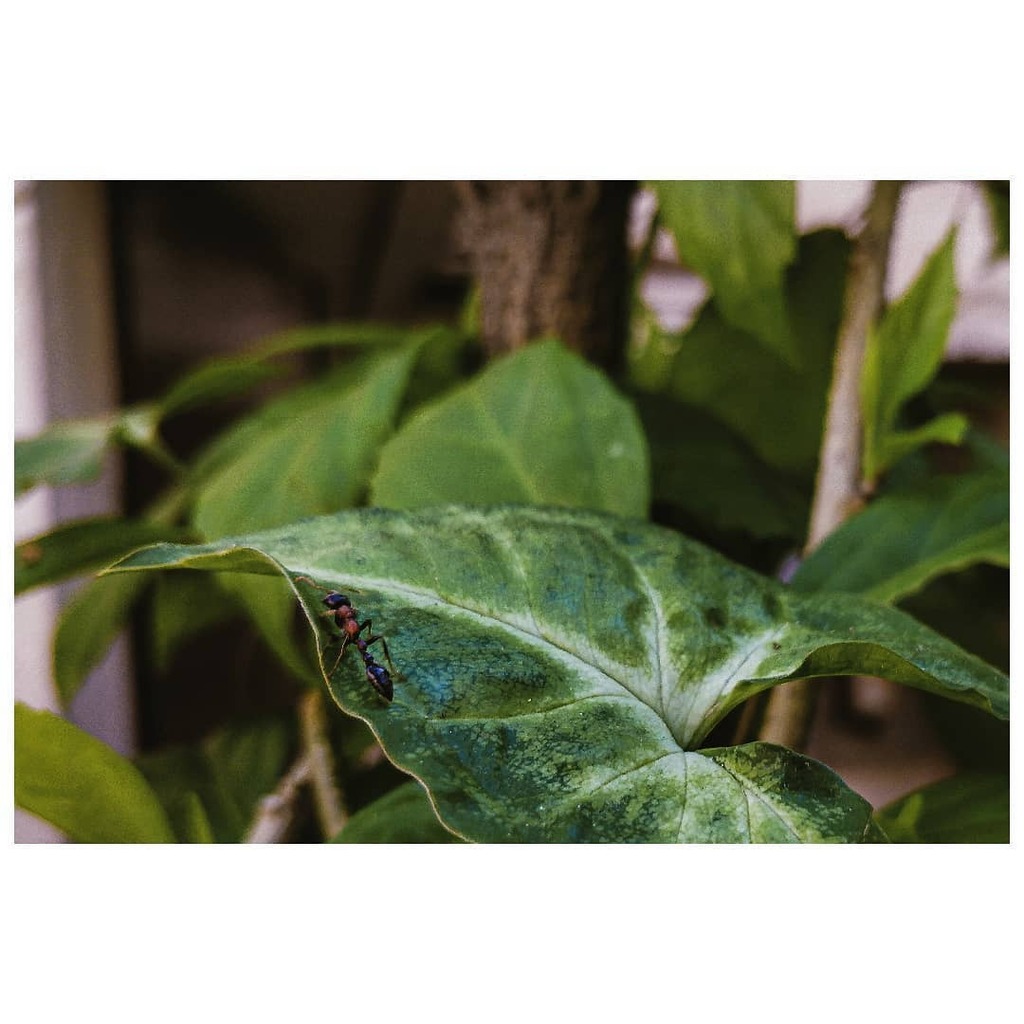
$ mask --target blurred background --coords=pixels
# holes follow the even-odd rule
[[[22,181],[15,184],[15,435],[28,438],[56,420],[92,415],[151,398],[204,358],[244,351],[269,334],[293,326],[330,321],[379,321],[402,325],[456,320],[470,291],[469,259],[460,242],[457,190],[446,181],[374,181],[98,182]],[[914,182],[905,189],[897,220],[886,290],[889,298],[901,294],[952,224],[958,224],[956,262],[960,298],[943,374],[986,399],[976,412],[991,433],[1009,443],[1009,259],[999,256],[984,193],[975,182]],[[867,680],[822,702],[808,752],[832,766],[876,806],[954,770],[948,751],[910,690]],[[197,738],[223,713],[203,683],[224,667],[222,640],[191,649],[163,676],[139,680],[131,652],[138,638],[125,636],[88,680],[69,709],[71,719],[124,754]],[[129,455],[108,460],[102,479],[85,486],[34,489],[15,503],[15,531],[18,542],[81,516],[137,511],[152,499],[160,482],[151,466]],[[55,615],[75,589],[70,584],[28,592],[15,603],[15,696],[37,707],[57,708],[50,658]],[[677,330],[691,322],[707,295],[703,283],[678,262],[669,234],[659,231],[639,293],[665,329]],[[797,218],[801,233],[832,225],[855,234],[869,196],[870,182],[810,181],[797,185]],[[239,405],[223,405],[168,430],[172,448],[189,455],[239,412]],[[258,712],[285,699],[270,662],[254,654],[246,664],[247,691],[237,699]],[[653,197],[640,190],[630,211],[630,244],[641,246],[653,212]],[[25,842],[52,837],[49,827],[18,812],[15,838]],[[1006,571],[984,567],[970,571],[988,588],[1008,588]]]

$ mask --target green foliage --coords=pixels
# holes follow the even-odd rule
[[[725,322],[754,336],[785,363],[798,367],[802,357],[789,320],[783,286],[784,272],[796,255],[795,192],[793,181],[664,181],[651,183],[658,198],[661,220],[673,233],[681,260],[708,281],[713,291]]]
[[[1008,843],[1010,839],[1009,794],[1009,777],[1004,775],[965,773],[922,788],[890,804],[877,813],[876,819],[891,841],[899,843]]]
[[[399,786],[354,815],[332,841],[338,843],[444,843],[459,842],[458,838],[441,825],[431,805],[427,793],[419,783],[413,781]]]
[[[158,545],[120,562],[118,569],[186,568],[288,575],[317,634],[330,690],[343,709],[368,721],[393,762],[425,783],[445,825],[464,837],[482,841],[647,841],[778,840],[783,819],[803,839],[860,839],[868,825],[859,797],[838,795],[838,780],[826,769],[784,750],[701,751],[694,748],[731,708],[755,693],[789,679],[838,674],[876,674],[1008,715],[1007,678],[896,611],[840,594],[807,600],[667,530],[593,513],[517,508],[482,510],[453,508],[415,513],[360,510],[200,546]],[[360,604],[387,636],[399,674],[394,705],[382,705],[351,658],[337,665],[320,600],[326,588],[357,591]]]
[[[138,757],[137,765],[162,804],[178,835],[190,842],[239,842],[247,830],[260,798],[272,792],[287,766],[287,759],[295,743],[294,728],[286,720],[275,718],[231,724],[192,746],[179,746]]]
[[[370,504],[400,508],[422,507],[447,501],[481,504],[522,501],[539,504],[585,507],[645,516],[649,501],[647,445],[636,412],[597,370],[553,340],[533,344],[494,363],[470,383],[418,409],[384,447],[372,483]]]
[[[57,689],[64,704],[71,701],[93,669],[101,663],[112,643],[126,625],[133,610],[151,580],[111,577],[100,577],[85,583],[62,609],[54,636],[54,667]]]
[[[15,704],[15,804],[56,826],[74,841],[101,843],[171,843],[175,838],[161,804],[138,770],[114,750],[57,715]]]
[[[862,404],[864,420],[864,478],[873,483],[880,474],[915,448],[930,441],[960,442],[967,427],[967,419],[955,413],[946,414],[912,432],[898,429],[897,416],[903,403],[923,390],[938,371],[956,308],[957,293],[954,269],[954,235],[952,231],[931,257],[904,296],[886,310],[876,331],[870,334],[862,375]]]
[[[144,520],[135,521],[112,518],[96,518],[77,521],[17,545],[15,549],[15,594],[101,568],[119,556],[135,548],[162,540],[185,539],[187,531]]]
[[[861,594],[887,603],[912,594],[935,577],[981,562],[1009,566],[1009,472],[985,471],[931,478],[910,488],[884,494],[832,534],[804,561],[792,582],[800,591],[842,591]]]
[[[993,227],[996,237],[995,252],[997,256],[1009,256],[1010,248],[1010,182],[1005,180],[982,181],[985,197],[989,206]]]
[[[742,531],[757,537],[801,539],[807,515],[807,496],[799,483],[769,468],[743,439],[705,411],[676,401],[666,395],[639,393],[633,398],[651,446],[653,501],[663,509],[679,513],[723,531]]]
[[[56,424],[34,438],[15,441],[15,494],[19,495],[40,484],[62,485],[80,482],[98,477],[102,468],[102,457],[106,449],[112,429],[109,417],[100,419],[64,422]]]
[[[311,384],[294,389],[236,424],[202,459],[196,471],[200,478],[192,518],[196,530],[207,537],[282,524],[304,516],[352,506],[365,488],[378,448],[390,430],[419,346],[412,343],[344,365]]]
[[[820,444],[836,334],[838,328],[849,243],[840,232],[826,231],[801,238],[797,261],[786,276],[786,290],[799,369],[763,345],[756,336],[730,325],[714,300],[706,305],[694,325],[682,335],[661,331],[649,313],[637,324],[631,372],[635,384],[644,390],[665,392],[721,421],[748,444],[764,462],[788,475],[813,476]]]
[[[879,675],[916,688],[961,765],[1003,771],[1007,744],[1007,677],[887,603],[898,601],[968,649],[1003,667],[1008,634],[989,574],[977,592],[960,585],[1008,564],[1008,466],[1005,452],[972,436],[973,469],[937,476],[921,446],[964,438],[960,401],[940,403],[933,383],[956,304],[952,235],[874,330],[864,377],[865,473],[880,495],[805,561],[790,590],[642,518],[684,527],[770,572],[785,548],[802,545],[816,470],[851,243],[837,230],[795,237],[792,182],[655,183],[662,223],[674,233],[682,260],[709,283],[713,295],[688,331],[666,333],[636,300],[627,381],[615,380],[548,338],[480,368],[478,292],[468,298],[458,329],[329,324],[281,332],[244,355],[208,361],[150,402],[16,442],[16,490],[90,480],[113,445],[139,448],[169,472],[172,486],[140,519],[74,522],[16,548],[16,592],[75,576],[148,543],[119,567],[219,569],[213,574],[126,572],[89,582],[63,611],[55,637],[56,680],[69,701],[152,585],[146,655],[164,673],[191,636],[244,614],[289,672],[308,685],[323,685],[349,716],[328,724],[343,783],[364,778],[368,742],[417,780],[405,783],[390,764],[371,770],[394,788],[354,815],[333,842],[582,841],[886,841],[943,841],[943,835],[1001,835],[999,812],[985,788],[927,791],[877,815],[826,766],[764,742],[722,748],[733,727],[725,718],[750,696],[791,679],[848,674]],[[147,754],[133,767],[62,720],[21,709],[17,715],[17,799],[82,841],[239,842],[296,753],[292,720],[232,723],[201,743]],[[338,663],[337,631],[321,604],[326,587],[349,591],[395,658],[393,704],[375,696],[354,653]],[[159,436],[164,421],[273,381],[276,395],[236,422],[184,467]],[[327,371],[282,390],[300,352],[334,347]]]

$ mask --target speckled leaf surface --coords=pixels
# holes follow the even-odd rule
[[[731,708],[752,694],[788,679],[825,674],[878,674],[1007,714],[1007,677],[894,610],[847,595],[804,598],[672,532],[640,522],[578,511],[507,507],[476,509],[453,507],[409,513],[359,509],[258,534],[199,546],[159,545],[123,559],[117,569],[184,567],[288,575],[315,630],[331,692],[343,709],[368,721],[391,760],[425,784],[444,823],[460,836],[479,841],[775,841],[782,838],[858,840],[870,826],[870,808],[825,767],[780,748],[761,745],[700,751],[700,742]],[[338,665],[334,629],[320,604],[325,588],[344,590],[387,639],[396,670],[394,702],[387,705],[368,687],[354,651]]]

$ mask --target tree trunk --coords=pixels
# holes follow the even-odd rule
[[[544,336],[555,336],[572,349],[607,367],[618,363],[624,348],[628,318],[628,263],[626,231],[629,202],[636,183],[630,182],[556,181],[460,182],[463,237],[480,290],[482,338],[492,356],[512,350]]]

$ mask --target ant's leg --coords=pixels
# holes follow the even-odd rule
[[[342,643],[339,654],[333,666],[328,674],[328,678],[332,677],[336,671],[347,648],[350,637],[347,633],[341,636]]]
[[[372,620],[367,619],[360,626],[360,633],[365,629],[370,630],[371,635],[366,638],[365,642],[367,646],[378,641],[381,642],[387,660],[392,670],[396,670],[391,658],[387,644],[386,639],[381,635],[376,636],[372,635]]]

